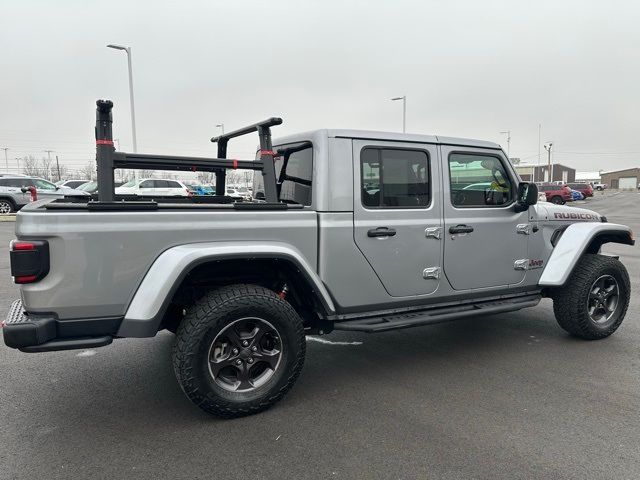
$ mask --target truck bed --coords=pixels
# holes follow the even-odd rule
[[[201,205],[174,203],[159,203],[155,210],[89,210],[86,203],[57,202],[61,207],[50,208],[55,202],[39,201],[26,207],[17,214],[16,233],[18,240],[40,239],[49,241],[51,265],[50,274],[38,283],[22,286],[22,299],[27,312],[54,312],[60,319],[117,317],[123,315],[144,276],[156,258],[169,247],[191,243],[223,241],[285,241],[296,247],[312,268],[317,269],[317,215],[315,211],[297,209],[277,210],[240,210],[230,205]]]

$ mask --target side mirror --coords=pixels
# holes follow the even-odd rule
[[[536,183],[522,182],[518,186],[518,196],[515,208],[516,211],[519,212],[527,210],[529,206],[537,204],[538,198],[538,189]]]

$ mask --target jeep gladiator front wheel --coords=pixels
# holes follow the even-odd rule
[[[173,365],[178,382],[189,399],[203,410],[221,417],[231,418],[257,413],[270,407],[284,396],[296,381],[304,362],[306,344],[302,320],[289,303],[279,298],[275,292],[262,287],[251,285],[235,285],[212,290],[190,308],[178,328],[173,353]]]
[[[630,295],[630,284],[628,274],[623,264],[616,258],[593,254],[585,254],[577,264],[566,285],[553,294],[554,314],[560,326],[569,333],[575,336],[591,340],[605,338],[615,332],[622,322],[628,307]]]

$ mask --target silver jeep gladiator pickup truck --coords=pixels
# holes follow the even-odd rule
[[[277,117],[212,139],[217,145],[217,158],[172,157],[114,151],[112,138],[112,102],[97,101],[96,128],[99,197],[89,201],[75,198],[41,200],[24,207],[16,218],[16,238],[11,247],[11,273],[21,292],[4,324],[4,343],[27,353],[104,346],[121,337],[151,337],[164,328],[177,334],[172,359],[178,381],[186,395],[203,410],[226,418],[260,412],[278,401],[293,386],[305,359],[305,334],[326,334],[334,330],[379,332],[534,307],[544,296],[553,298],[556,321],[570,334],[589,340],[608,337],[621,325],[629,303],[630,287],[627,271],[617,258],[599,254],[602,245],[609,242],[634,245],[633,232],[626,226],[614,224],[593,211],[549,204],[537,205],[537,186],[521,181],[499,145],[490,142],[446,137],[351,130],[316,130],[271,141],[271,127],[282,123]],[[225,171],[235,168],[255,170],[254,201],[237,203],[224,196],[183,198],[120,198],[114,195],[114,168],[208,171],[216,173],[216,192],[225,192]],[[255,160],[227,159],[228,140],[257,131],[261,147]]]

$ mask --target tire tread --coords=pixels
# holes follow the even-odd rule
[[[184,393],[200,408],[215,415],[226,418],[231,418],[255,414],[267,409],[281,399],[291,388],[297,379],[304,363],[306,344],[303,321],[289,303],[279,298],[274,291],[259,286],[242,284],[228,286],[209,291],[190,308],[178,328],[172,356],[175,374]],[[294,367],[289,371],[286,380],[278,390],[264,397],[238,405],[238,402],[231,402],[210,393],[206,394],[199,389],[195,382],[197,373],[193,371],[193,365],[190,357],[197,353],[202,335],[211,328],[218,326],[225,315],[240,305],[249,307],[267,302],[278,308],[289,323],[293,326],[298,346],[293,363]]]

